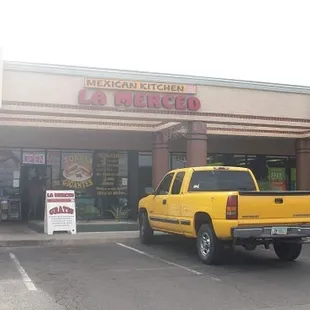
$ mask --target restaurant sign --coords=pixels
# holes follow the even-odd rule
[[[47,190],[46,192],[44,222],[44,232],[49,235],[51,235],[57,231],[66,231],[72,234],[76,234],[76,212],[75,195],[75,191],[71,190]]]
[[[196,94],[196,86],[194,85],[175,84],[169,83],[160,83],[152,82],[134,81],[122,80],[106,79],[84,78],[84,87],[87,88],[105,89],[118,90],[126,90],[146,92],[168,93],[191,94]]]
[[[164,94],[144,93],[136,92],[138,93],[126,92],[114,92],[114,106],[119,107],[143,109],[151,109],[155,110],[157,109],[181,111],[190,111],[194,112],[200,110],[201,106],[200,100],[195,96],[188,96],[181,94],[168,94],[170,95]],[[90,92],[85,89],[79,90],[78,103],[81,105],[106,106],[108,102],[106,94],[103,91],[97,90],[93,92]]]

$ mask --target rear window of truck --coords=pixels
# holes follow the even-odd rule
[[[193,172],[191,180],[189,187],[189,192],[206,191],[254,191],[256,190],[254,181],[249,172],[245,171],[237,171],[223,170],[219,171],[215,170],[213,171],[197,171]]]

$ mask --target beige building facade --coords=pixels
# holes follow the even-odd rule
[[[207,165],[237,165],[251,168],[263,187],[281,190],[300,189],[310,189],[310,88],[286,85],[152,73],[12,62],[1,62],[0,84],[1,104],[0,125],[0,145],[4,162],[0,168],[3,195],[18,195],[26,198],[25,190],[29,171],[40,166],[47,175],[48,186],[54,188],[73,188],[80,192],[81,204],[96,217],[108,217],[110,207],[116,205],[126,205],[130,211],[130,216],[134,219],[138,200],[143,194],[146,187],[155,186],[169,169],[184,166]],[[7,153],[18,158],[7,164]]]

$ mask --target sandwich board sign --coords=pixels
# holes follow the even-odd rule
[[[51,235],[56,231],[68,232],[72,234],[76,234],[76,214],[75,195],[75,191],[71,190],[47,190],[46,193],[45,205],[44,228],[44,232],[49,235]]]

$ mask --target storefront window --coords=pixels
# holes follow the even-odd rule
[[[129,215],[128,202],[128,155],[124,152],[113,152],[97,151],[94,155],[94,180],[97,198],[97,204],[99,213],[101,218],[109,218],[117,220],[127,219]]]
[[[152,153],[144,152],[140,152],[139,155],[139,167],[152,167]]]
[[[224,154],[208,154],[207,165],[214,166],[226,166],[247,167],[252,170],[259,184],[261,189],[272,190],[281,190],[296,189],[296,161],[295,157],[281,156],[252,155]],[[186,153],[171,153],[171,169],[182,168],[186,166]]]
[[[184,153],[172,153],[171,156],[170,168],[173,169],[183,168],[186,167],[186,154]]]
[[[15,150],[1,149],[0,152],[0,196],[6,196],[19,195],[20,179],[21,155],[21,150]]]
[[[289,160],[290,178],[290,190],[296,190],[296,158],[295,156],[291,156]]]
[[[249,155],[247,158],[247,165],[253,172],[255,176],[258,181],[259,185],[262,190],[287,190],[290,188],[289,175],[289,160],[288,156],[276,156],[254,155]]]
[[[277,190],[286,190],[289,188],[288,171],[288,157],[280,157],[266,156],[266,164],[268,168],[268,179],[271,185],[272,189]]]
[[[215,155],[210,154],[207,159],[207,165],[218,166],[230,166],[245,167],[246,163],[246,157],[247,156],[243,155],[221,154]]]
[[[246,165],[246,155],[242,155],[222,154],[209,154],[207,160],[207,165],[214,166],[236,166],[245,167]],[[184,168],[186,165],[186,154],[184,153],[172,153],[171,158],[171,168],[173,169]]]
[[[95,200],[96,192],[95,187],[93,181],[93,152],[77,151],[63,151],[61,155],[62,158],[61,163],[61,187],[63,188],[75,190],[76,197],[77,219],[80,220],[88,220],[98,218],[99,214],[98,210],[95,206]]]
[[[265,164],[264,160],[264,156],[248,155],[247,158],[247,168],[249,168],[253,173],[261,188],[262,189],[268,189],[269,184],[268,177],[268,170]]]
[[[138,194],[139,200],[147,195],[147,189],[152,187],[152,153],[140,152],[139,154],[138,183]]]

